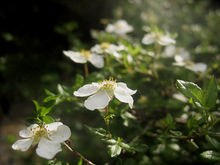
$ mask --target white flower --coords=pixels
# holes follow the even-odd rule
[[[203,63],[193,63],[193,64],[186,66],[186,68],[195,72],[198,72],[205,73],[207,69],[207,64]]]
[[[142,38],[142,43],[148,45],[153,43],[157,43],[163,46],[174,44],[176,43],[174,39],[172,39],[168,34],[166,35],[161,34],[163,33],[157,32],[151,32],[151,33],[144,35],[143,40]]]
[[[119,53],[118,52],[122,50],[126,50],[126,48],[122,45],[116,46],[118,45],[107,43],[109,42],[104,42],[101,44],[97,44],[91,48],[91,52],[93,52],[99,54],[104,54],[106,53],[112,55],[117,58],[122,58],[122,55]]]
[[[125,20],[118,20],[116,23],[112,24],[108,24],[106,28],[106,31],[110,33],[114,33],[118,35],[125,35],[125,34],[130,32],[133,31],[133,27],[126,22]]]
[[[185,48],[179,47],[175,47],[174,45],[170,45],[166,47],[164,53],[165,57],[171,57],[180,56],[185,60],[189,60],[190,56],[189,52],[184,49]]]
[[[94,65],[94,66],[98,68],[102,68],[104,65],[104,60],[102,56],[89,52],[91,51],[85,50],[83,50],[79,52],[71,51],[63,51],[64,55],[65,55],[71,59],[73,61],[77,63],[87,63],[87,61],[88,61]]]
[[[55,122],[53,123],[40,126],[37,124],[33,124],[25,129],[24,129],[19,132],[19,136],[25,139],[18,140],[12,145],[12,149],[17,150],[23,151],[23,152],[28,150],[32,144],[34,145],[38,143],[38,146],[36,150],[37,155],[38,155],[43,158],[48,159],[52,159],[58,152],[62,151],[60,142],[61,143],[69,139],[71,135],[71,132],[68,126],[64,125],[60,122]]]
[[[84,97],[89,96],[87,100],[84,103],[85,107],[90,110],[101,109],[105,108],[113,97],[114,96],[120,101],[126,103],[128,103],[131,109],[133,106],[133,98],[130,96],[136,93],[136,90],[133,90],[129,89],[125,83],[121,82],[116,83],[116,81],[111,78],[108,80],[104,80],[101,82],[97,83],[87,84],[80,88],[76,91],[75,90],[74,95],[80,97]]]

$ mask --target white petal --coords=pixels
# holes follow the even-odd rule
[[[112,55],[118,59],[121,59],[123,57],[122,54],[121,54],[117,52],[113,52]]]
[[[69,51],[63,51],[64,55],[65,55],[71,59],[73,61],[77,63],[86,63],[87,61],[85,57],[80,55],[80,53],[79,52]]]
[[[84,103],[85,107],[90,110],[101,109],[105,108],[108,104],[111,99],[110,98],[106,92],[107,91],[100,91],[95,94],[89,97]]]
[[[154,41],[155,43],[155,39],[151,34],[147,34],[143,36],[145,37],[142,39],[142,43],[148,45],[153,43]]]
[[[103,49],[101,49],[100,45],[97,44],[91,48],[91,52],[100,54],[104,53]]]
[[[52,141],[60,143],[65,141],[69,139],[71,135],[71,131],[69,127],[65,125],[61,125],[57,128],[56,132],[51,135],[49,135],[49,137]]]
[[[52,132],[53,131],[57,131],[57,128],[62,125],[64,124],[61,122],[52,122],[54,123],[46,124],[45,127],[47,130],[48,131]]]
[[[175,40],[174,40],[168,36],[163,36],[157,41],[160,45],[167,46],[165,45],[175,44],[176,43]]]
[[[134,107],[133,106],[133,99],[125,89],[119,86],[117,87],[116,88],[114,92],[115,97],[120,101],[125,103],[129,103],[130,108]]]
[[[28,138],[33,136],[33,132],[35,132],[39,130],[40,128],[38,124],[33,124],[31,125],[25,129],[24,129],[20,131],[19,132],[19,136],[24,138]]]
[[[89,60],[95,67],[100,68],[104,67],[104,61],[103,56],[98,55],[94,54],[91,54]]]
[[[185,62],[184,61],[183,57],[179,56],[181,55],[176,55],[174,58],[177,63]]]
[[[105,30],[110,33],[114,31],[115,29],[115,28],[112,24],[108,24]]]
[[[77,91],[74,92],[74,95],[79,97],[83,97],[91,95],[98,91],[99,89],[96,85],[92,84],[88,84],[86,85],[85,85],[77,90]]]
[[[32,131],[31,131],[27,129],[22,129],[24,130],[19,131],[19,136],[25,138],[29,138],[33,136],[33,135]]]
[[[119,87],[123,88],[124,89],[128,92],[129,95],[132,95],[136,93],[138,91],[136,90],[132,90],[129,88],[128,88],[126,84],[122,82],[118,82],[120,83],[117,83]]]
[[[40,141],[36,150],[36,153],[41,157],[47,159],[52,159],[58,152],[62,151],[60,143],[55,143],[51,141],[44,138],[43,137]]]
[[[200,72],[204,73],[207,69],[207,65],[203,63],[197,63],[190,66],[187,66],[187,68],[195,72]]]
[[[23,152],[28,150],[30,147],[33,141],[33,139],[32,138],[28,138],[28,139],[17,140],[12,146],[12,149],[16,150],[23,151]]]

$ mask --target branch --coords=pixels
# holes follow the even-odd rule
[[[65,143],[63,143],[68,150],[77,156],[81,157],[83,160],[84,161],[88,164],[91,165],[96,165],[87,159],[82,155],[78,152],[72,149],[68,144],[64,142]]]

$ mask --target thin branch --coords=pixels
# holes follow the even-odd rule
[[[84,161],[88,164],[91,165],[96,165],[87,159],[82,155],[78,152],[72,149],[68,144],[64,142],[63,144],[64,144],[67,149],[75,155],[81,157],[83,160]]]

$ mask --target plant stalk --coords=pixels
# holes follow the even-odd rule
[[[83,161],[90,165],[96,165],[90,161],[83,156],[83,155],[71,148],[68,144],[64,142],[63,144],[64,144],[67,149],[75,155],[80,157],[84,160]]]

